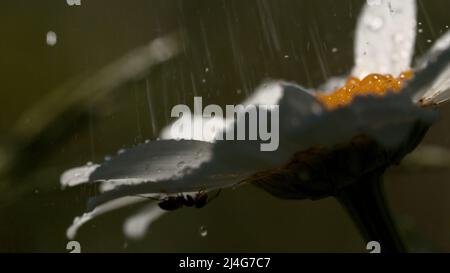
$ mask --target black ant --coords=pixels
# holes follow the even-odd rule
[[[168,211],[172,211],[180,208],[184,206],[189,207],[202,208],[214,199],[220,194],[221,190],[220,190],[211,198],[209,198],[206,192],[202,191],[198,192],[193,198],[191,195],[186,195],[180,194],[176,196],[168,196],[162,200],[158,199],[155,200],[160,201],[157,205],[162,209]],[[139,197],[149,198],[154,200],[156,199],[148,197],[142,196]]]

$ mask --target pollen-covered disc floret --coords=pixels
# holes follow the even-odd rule
[[[379,96],[383,96],[388,92],[399,92],[402,88],[405,82],[413,77],[413,71],[407,71],[402,73],[396,78],[391,75],[371,74],[361,80],[354,77],[349,78],[343,87],[330,93],[319,93],[316,95],[319,101],[321,101],[329,110],[350,104],[355,96],[374,95]]]

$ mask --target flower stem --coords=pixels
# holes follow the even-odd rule
[[[344,188],[337,194],[337,198],[350,215],[358,227],[362,235],[367,242],[376,241],[380,243],[381,247],[381,252],[386,253],[397,253],[406,252],[406,249],[402,242],[399,234],[396,229],[395,224],[392,218],[384,196],[382,175],[377,174],[367,176],[360,180]]]

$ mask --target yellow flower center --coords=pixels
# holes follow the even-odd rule
[[[350,104],[355,96],[373,95],[378,96],[383,96],[388,92],[399,92],[402,88],[405,82],[413,77],[414,75],[412,71],[407,71],[402,73],[396,78],[391,75],[371,74],[361,80],[354,77],[349,78],[343,87],[330,93],[325,93],[321,92],[316,95],[317,99],[324,104],[326,108],[330,110]]]

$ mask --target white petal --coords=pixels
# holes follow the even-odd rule
[[[439,104],[449,100],[450,98],[450,65],[441,72],[439,76],[435,81],[423,95],[420,99],[423,103],[428,104]],[[419,68],[423,68],[427,66],[430,62],[446,49],[450,48],[450,30],[439,39],[438,39],[434,45],[421,61],[419,64]]]
[[[448,80],[448,74],[450,63],[450,47],[449,47],[428,59],[424,68],[419,68],[416,72],[414,78],[408,82],[402,93],[408,94],[414,102],[418,102],[423,105],[438,104],[447,100],[450,94],[445,87]],[[438,85],[442,87],[441,91],[435,91],[434,87]]]
[[[283,95],[283,85],[290,84],[286,82],[278,81],[276,82],[267,82],[260,85],[252,95],[242,103],[244,106],[249,105],[274,105],[278,104]]]
[[[402,72],[410,69],[411,61],[414,51],[416,32],[416,17],[417,9],[415,0],[379,0],[365,6],[359,18],[356,32],[355,43],[355,66],[351,74],[356,77],[362,78],[368,74],[373,73],[390,74],[396,76]]]
[[[212,156],[213,144],[204,142],[189,140],[160,140],[139,145],[128,150],[114,157],[110,160],[105,162],[90,175],[90,181],[105,181],[104,189],[110,189],[120,185],[129,184],[131,185],[149,181],[154,182],[170,180],[185,175],[185,173],[193,171],[204,163],[210,160]]]
[[[160,135],[162,139],[176,139],[205,141],[213,143],[219,135],[226,131],[228,127],[232,125],[233,121],[229,118],[225,120],[221,117],[216,117],[212,120],[215,130],[208,130],[209,128],[203,128],[203,132],[201,134],[194,131],[197,130],[202,130],[193,125],[201,119],[204,124],[211,121],[211,119],[196,115],[192,117],[186,115],[181,117],[174,122],[164,128],[163,129]],[[279,101],[282,95],[282,82],[267,82],[258,87],[254,94],[241,104],[245,106],[250,105],[274,105]],[[189,122],[191,122],[190,126],[181,126]]]
[[[412,103],[409,95],[403,93],[396,95],[388,95],[384,97],[362,96],[356,97],[350,105],[331,111],[325,112],[321,115],[308,119],[308,122],[301,127],[286,131],[285,134],[289,135],[293,139],[297,139],[302,142],[305,146],[310,147],[317,145],[322,146],[328,146],[343,143],[345,143],[355,136],[360,135],[367,135],[373,138],[380,144],[387,148],[397,148],[404,140],[408,138],[409,134],[419,120],[425,124],[430,124],[436,119],[435,112],[430,110],[419,107]]]
[[[101,165],[93,164],[91,165],[87,165],[80,167],[73,168],[66,171],[61,175],[60,182],[63,188],[66,187],[71,187],[79,185],[88,182],[90,175]]]
[[[143,208],[136,214],[126,219],[126,220],[123,226],[123,230],[125,235],[129,238],[137,240],[144,238],[150,226],[163,215],[168,211],[163,210],[159,207],[157,203],[151,203]]]
[[[76,235],[80,227],[81,227],[92,219],[108,212],[114,210],[133,204],[140,202],[146,201],[146,199],[139,197],[123,197],[103,204],[97,207],[93,210],[87,213],[85,213],[81,216],[75,218],[71,226],[66,230],[66,235],[69,239],[73,239]]]

